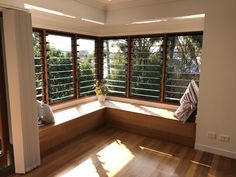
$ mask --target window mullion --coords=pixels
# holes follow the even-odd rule
[[[96,79],[100,79],[100,71],[101,73],[100,68],[100,58],[101,46],[100,48],[101,44],[100,46],[100,41],[101,40],[97,39],[95,41],[95,58],[96,56],[95,60],[96,64],[95,70],[96,68],[96,75],[97,75]]]
[[[131,38],[129,35],[128,40],[128,60],[127,65],[128,63],[127,70],[127,76],[126,91],[126,97],[130,97],[130,92],[131,78],[130,80],[131,74],[131,56],[132,50],[131,52],[132,46]]]
[[[103,79],[103,40],[100,38],[99,37],[96,41],[96,60],[97,64],[96,69],[97,75],[97,79]]]
[[[79,84],[78,79],[79,79],[78,76],[78,68],[77,55],[78,57],[77,52],[78,52],[77,49],[77,36],[76,34],[72,36],[72,42],[71,40],[72,46],[72,65],[73,63],[72,68],[73,74],[72,72],[73,78],[73,85],[75,97],[78,98],[79,96],[79,86],[78,82]]]
[[[46,44],[47,46],[46,39],[46,30],[43,30],[42,34],[43,34],[42,38],[43,38],[42,54],[43,58],[42,57],[43,61],[43,86],[44,90],[43,88],[44,92],[43,90],[45,96],[43,97],[44,101],[44,102],[48,104],[49,102],[49,94],[48,89],[49,91],[48,84],[48,71],[47,56],[47,48]]]
[[[161,85],[161,89],[160,102],[164,103],[162,102],[164,102],[165,88],[165,73],[166,65],[167,49],[167,36],[165,33],[164,37],[163,46],[163,55],[162,66],[162,70]]]

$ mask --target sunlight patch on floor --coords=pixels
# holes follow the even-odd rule
[[[156,153],[161,155],[170,156],[170,157],[174,155],[167,153],[159,151],[152,149],[142,146],[139,146],[140,149],[152,152]]]
[[[203,166],[209,168],[213,168],[211,167],[213,166],[209,165],[199,162],[192,160],[190,160],[192,163]]]
[[[74,168],[68,171],[63,173],[64,174],[57,175],[57,177],[72,177],[76,176],[87,177],[100,177],[100,175],[101,171],[107,175],[108,177],[112,177],[114,176],[125,166],[134,158],[134,156],[131,152],[120,140],[116,140],[104,148],[96,154],[95,154],[91,157],[85,161],[81,163]],[[94,161],[94,157],[98,159],[98,161]]]
[[[56,176],[59,177],[74,177],[78,176],[85,177],[100,177],[91,159],[88,159],[71,170],[61,175]]]
[[[107,170],[107,175],[110,177],[114,176],[118,172],[134,158],[134,156],[127,147],[123,144],[122,144],[120,140],[117,140],[112,143],[97,153],[98,157],[101,162],[104,169]]]

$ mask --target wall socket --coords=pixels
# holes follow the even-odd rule
[[[230,136],[229,135],[225,135],[221,134],[220,136],[219,134],[219,140],[222,142],[229,142],[230,140]]]
[[[207,135],[208,139],[216,139],[217,137],[216,132],[207,132]]]

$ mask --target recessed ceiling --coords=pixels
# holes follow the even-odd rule
[[[94,0],[96,1],[107,4],[119,3],[124,2],[131,1],[135,1],[133,0]]]
[[[3,7],[10,8],[23,9],[24,5],[27,4],[37,7],[28,9],[32,15],[32,19],[34,27],[60,30],[65,31],[78,32],[82,34],[95,35],[124,35],[128,33],[135,34],[154,33],[183,31],[193,31],[202,30],[203,28],[204,17],[198,17],[196,15],[205,13],[198,7],[201,7],[197,1],[192,1],[188,5],[188,9],[183,5],[185,0],[112,0],[110,3],[109,0],[54,0],[50,1],[38,0],[30,1],[32,0],[1,0],[0,6],[3,5]],[[51,1],[56,1],[59,2],[55,4]]]

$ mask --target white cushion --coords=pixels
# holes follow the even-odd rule
[[[43,117],[42,110],[42,102],[37,100],[37,118],[39,119]]]
[[[37,116],[39,124],[40,124],[47,123],[45,124],[54,123],[55,121],[54,116],[50,106],[44,103],[37,100]]]
[[[48,105],[43,103],[42,106],[42,114],[43,114],[42,118],[41,118],[43,122],[48,123],[54,123],[55,121],[53,113],[51,107]]]

